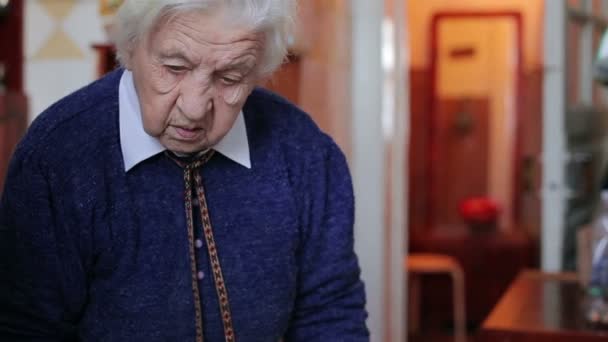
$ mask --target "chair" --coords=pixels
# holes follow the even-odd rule
[[[577,231],[577,269],[577,273],[580,286],[584,288],[588,286],[591,277],[593,242],[593,229],[591,225],[586,225],[581,227]]]
[[[420,276],[427,274],[437,274],[446,273],[451,276],[453,285],[453,306],[454,334],[456,342],[466,342],[466,336],[465,292],[464,273],[462,268],[456,259],[446,255],[437,254],[415,253],[411,253],[404,259],[404,265],[410,277],[410,302],[409,306],[411,309],[409,314],[410,320],[410,331],[415,332],[419,329],[420,293]]]

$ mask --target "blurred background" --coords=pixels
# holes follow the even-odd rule
[[[347,154],[354,178],[357,206],[355,236],[368,296],[369,323],[373,341],[402,341],[499,340],[496,334],[540,332],[552,338],[575,332],[594,334],[577,323],[581,300],[574,284],[583,282],[589,248],[580,234],[592,221],[606,176],[608,96],[596,73],[608,20],[608,0],[300,0],[297,34],[293,38],[288,62],[264,86],[278,92],[307,111],[322,129],[329,133]],[[0,189],[10,155],[32,120],[53,102],[116,68],[113,49],[107,38],[119,0],[0,0]],[[529,286],[510,297],[524,279]]]

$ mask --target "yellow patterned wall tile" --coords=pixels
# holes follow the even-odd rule
[[[122,4],[123,0],[99,0],[99,10],[101,15],[104,16],[110,16],[114,15],[120,6]]]
[[[51,36],[42,47],[34,56],[34,59],[38,60],[61,59],[81,59],[85,57],[83,52],[78,46],[62,29],[58,28]]]
[[[73,9],[76,4],[77,0],[38,0],[39,4],[45,9],[48,14],[57,20],[62,20],[68,16]]]

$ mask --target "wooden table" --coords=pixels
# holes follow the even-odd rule
[[[525,269],[516,279],[485,321],[480,331],[477,341],[486,342],[505,342],[509,341],[528,342],[585,342],[608,341],[608,332],[595,330],[585,323],[583,315],[583,292],[578,284],[576,274],[572,273],[549,274]]]
[[[469,328],[478,329],[485,319],[517,276],[523,269],[534,267],[535,260],[534,245],[533,241],[522,233],[511,232],[507,233],[499,232],[483,234],[472,234],[465,230],[453,229],[449,231],[437,230],[430,234],[413,237],[410,246],[410,253],[434,253],[451,256],[459,262],[464,271],[465,276],[466,300],[466,314]],[[423,281],[420,301],[423,308],[421,314],[424,318],[421,322],[421,330],[426,331],[446,331],[453,319],[450,308],[452,304],[450,279],[442,274],[434,276],[426,276]]]

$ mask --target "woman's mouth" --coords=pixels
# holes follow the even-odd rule
[[[181,141],[182,140],[187,141],[191,141],[198,140],[204,131],[202,128],[193,128],[175,127],[175,129]]]

